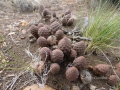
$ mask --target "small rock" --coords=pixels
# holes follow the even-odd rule
[[[106,90],[103,86],[102,88],[96,89],[94,90]]]
[[[51,87],[47,85],[46,85],[42,88],[41,86],[40,89],[37,90],[56,90]]]
[[[71,90],[80,90],[80,88],[78,86],[74,85],[73,85]]]
[[[84,70],[82,70],[80,74],[80,77],[82,81],[84,84],[88,84],[92,82],[92,76],[88,71]]]
[[[22,31],[22,34],[26,34],[26,30],[24,28]]]
[[[38,84],[32,84],[34,85],[28,86],[22,90],[36,90],[40,87],[39,86]]]
[[[21,40],[22,39],[25,39],[26,38],[25,34],[24,34],[20,35]]]
[[[58,47],[59,46],[56,45],[52,46],[53,51],[54,49],[58,49]]]
[[[92,85],[90,85],[90,90],[96,90],[98,88],[96,86]]]
[[[36,40],[36,38],[33,38],[29,40],[30,43],[34,43]]]
[[[11,32],[9,33],[7,34],[9,35],[15,35],[15,32]]]
[[[29,23],[27,21],[23,21],[21,25],[24,26],[28,26]]]

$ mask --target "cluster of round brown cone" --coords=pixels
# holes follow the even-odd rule
[[[86,68],[86,64],[87,64],[85,57],[83,56],[85,51],[86,46],[85,45],[84,41],[82,41],[76,42],[73,46],[71,40],[65,36],[62,30],[62,26],[68,25],[69,17],[69,16],[71,12],[69,10],[64,14],[63,19],[66,18],[67,18],[67,24],[65,24],[62,20],[62,25],[57,21],[52,21],[51,26],[42,24],[44,23],[39,23],[38,26],[33,25],[30,27],[30,31],[31,33],[37,40],[38,45],[41,47],[40,52],[41,59],[44,61],[45,60],[49,60],[53,63],[50,66],[50,72],[53,74],[57,74],[60,70],[60,63],[62,63],[66,57],[68,61],[72,62],[72,66],[68,68],[67,69],[65,74],[67,79],[70,81],[74,81],[78,79],[80,72]],[[98,75],[106,75],[110,70],[110,66],[105,64],[97,64],[93,69],[94,72]],[[34,68],[35,68],[35,73],[39,74],[39,73],[43,72],[42,71],[44,67],[45,69],[44,62],[40,61],[42,62],[37,63]],[[118,81],[118,80],[117,76],[113,74],[109,77],[108,82],[109,85],[116,85]],[[116,72],[119,77],[120,77],[120,64],[116,65]],[[41,11],[42,15],[46,16],[47,12],[46,8],[45,10],[44,8],[43,11],[41,7]],[[49,47],[52,46],[54,46],[52,45],[57,45],[58,47],[59,48],[53,50]],[[53,13],[53,17],[56,17],[56,15],[57,14]],[[41,63],[43,63],[41,68]]]
[[[62,29],[60,23],[55,21],[56,22],[53,22],[50,26],[42,24],[43,23],[39,23],[38,26],[31,25],[33,26],[30,27],[30,31],[33,36],[37,38],[37,42],[40,47],[41,47],[40,52],[41,59],[44,61],[45,60],[51,60],[49,61],[53,62],[50,67],[50,70],[52,74],[57,74],[60,70],[60,66],[59,64],[64,61],[64,60],[66,57],[68,61],[73,61],[73,67],[68,68],[66,71],[66,78],[71,81],[75,81],[78,77],[79,73],[79,70],[81,70],[85,68],[86,64],[86,60],[84,56],[81,55],[84,55],[85,47],[86,49],[84,41],[82,41],[76,42],[72,47],[72,41],[64,35],[63,31],[60,29]],[[52,50],[51,51],[50,46],[54,46],[52,45],[56,45],[59,47],[56,49]],[[74,75],[77,70],[76,76]],[[76,58],[77,57],[79,58]],[[74,78],[71,78],[72,77]]]
[[[75,23],[75,19],[73,16],[72,18],[71,11],[72,10],[68,9],[62,14],[62,19],[61,20],[62,26],[71,26]],[[47,9],[43,6],[45,5],[40,5],[39,7],[39,11],[40,15],[44,18],[50,18],[50,22],[53,23],[53,22],[58,20],[58,18],[55,12],[54,11],[51,16],[51,13],[48,9]]]

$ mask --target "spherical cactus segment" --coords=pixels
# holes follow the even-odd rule
[[[34,25],[32,25],[29,29],[32,35],[36,38],[40,37],[38,35],[38,27]]]
[[[41,59],[45,61],[46,60],[50,60],[50,55],[51,51],[48,47],[44,47],[42,48],[41,48],[39,52],[40,52]]]
[[[59,49],[62,50],[66,57],[70,55],[72,46],[71,44],[71,40],[70,42],[69,38],[65,37],[59,41],[58,46]]]
[[[50,32],[47,28],[47,27],[44,26],[44,27],[39,28],[38,33],[39,36],[44,36],[42,37],[48,38],[49,35],[50,37]]]
[[[51,61],[57,63],[61,63],[63,61],[64,55],[62,51],[58,49],[56,49],[52,51],[51,54]]]
[[[77,42],[73,45],[73,49],[77,52],[77,56],[81,56],[84,55],[85,49],[86,49],[85,42],[83,41],[79,41],[81,42]]]
[[[38,45],[41,47],[47,47],[48,45],[47,39],[43,37],[39,37],[37,40]]]
[[[62,27],[60,23],[56,21],[54,22],[50,25],[52,34],[53,34],[57,33],[55,32],[62,29]]]
[[[50,66],[50,71],[52,74],[56,74],[59,73],[60,69],[60,68],[59,64],[55,63],[52,63]]]
[[[77,68],[79,69],[77,70],[81,70],[80,71],[85,69],[86,68],[86,64],[87,64],[86,60],[84,56],[80,56],[78,57],[73,61],[73,65]]]
[[[99,64],[95,66],[94,69],[94,73],[100,76],[102,76],[102,75],[104,76],[109,73],[107,72],[110,72],[110,68],[111,70],[110,65],[104,64]]]
[[[62,30],[57,30],[59,31],[56,31],[55,35],[57,39],[58,40],[62,39],[64,36],[64,34]]]
[[[66,78],[70,81],[76,81],[78,79],[79,73],[78,69],[77,68],[73,66],[74,67],[70,67],[67,69],[65,75],[66,73]]]

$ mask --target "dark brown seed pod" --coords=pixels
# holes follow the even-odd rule
[[[65,37],[59,41],[58,46],[59,49],[62,50],[65,55],[65,56],[69,56],[70,55],[72,46],[70,40],[66,37]]]
[[[49,45],[51,45],[51,46],[56,44],[57,42],[57,40],[55,36],[53,35],[52,35],[48,37],[47,40]]]
[[[85,49],[86,47],[84,41],[79,41],[81,42],[77,42],[73,45],[73,49],[77,52],[77,56],[81,56],[84,55]]]
[[[68,26],[72,26],[74,24],[75,20],[74,18],[70,18],[67,23]]]
[[[47,39],[43,37],[39,37],[37,40],[38,45],[41,47],[47,47],[48,45]]]
[[[119,71],[120,73],[120,63],[118,63],[115,65],[115,69]]]
[[[42,60],[50,60],[50,55],[51,51],[48,47],[44,47],[40,49],[40,55]]]
[[[53,17],[53,18],[50,19],[50,23],[52,23],[56,21],[57,21],[57,19]]]
[[[52,51],[50,55],[51,57],[51,61],[55,62],[56,63],[61,63],[63,60],[64,55],[62,51],[58,49],[56,49]]]
[[[84,56],[80,56],[78,57],[73,61],[73,65],[81,71],[82,70],[86,68],[86,64],[87,64],[86,60]]]
[[[42,16],[45,17],[49,15],[50,15],[50,13],[48,9],[44,9],[42,13]]]
[[[66,26],[68,21],[67,18],[63,17],[61,21],[62,22],[62,26]]]
[[[52,34],[55,34],[57,30],[61,30],[62,28],[62,27],[59,22],[56,21],[54,22],[50,25]]]
[[[70,81],[76,81],[78,79],[79,73],[79,72],[77,68],[73,66],[74,67],[69,67],[66,71],[66,78]]]
[[[110,70],[110,66],[106,64],[99,64],[95,66],[94,69],[94,73],[101,76],[101,75],[105,76]]]
[[[42,37],[48,38],[49,35],[50,37],[50,31],[46,28],[48,27],[43,26],[45,27],[41,27],[38,31],[38,35],[40,36],[44,36]]]
[[[108,80],[108,84],[111,86],[115,86],[118,82],[118,77],[115,75],[111,75]]]
[[[64,34],[62,30],[57,30],[59,31],[56,31],[55,35],[57,39],[58,40],[62,39],[64,36]]]
[[[54,17],[56,17],[56,13],[54,11],[52,15]]]
[[[69,59],[71,61],[73,61],[77,56],[77,52],[75,50],[71,49],[71,53]]]
[[[71,10],[69,9],[68,9],[65,11],[65,15],[71,14]]]
[[[60,71],[60,67],[59,64],[55,63],[52,63],[50,66],[50,71],[52,74],[56,74]]]
[[[38,26],[38,28],[40,28],[44,26],[44,24],[43,23],[39,23]]]
[[[42,5],[39,6],[39,12],[41,16],[44,9],[44,6]]]
[[[32,25],[29,29],[32,35],[36,38],[40,37],[38,35],[38,27],[34,25]]]

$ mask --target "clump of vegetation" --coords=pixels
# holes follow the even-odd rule
[[[92,51],[93,52],[97,49],[99,49],[97,48],[104,50],[102,49],[109,48],[114,48],[115,43],[114,45],[116,38],[118,41],[116,42],[120,41],[118,39],[120,36],[120,11],[113,6],[107,1],[103,3],[101,3],[102,1],[100,0],[98,7],[97,7],[93,9],[92,7],[90,11],[89,9],[88,16],[88,25],[85,29],[84,27],[83,35],[84,37],[91,38],[92,40],[87,42],[87,47],[86,52]]]

